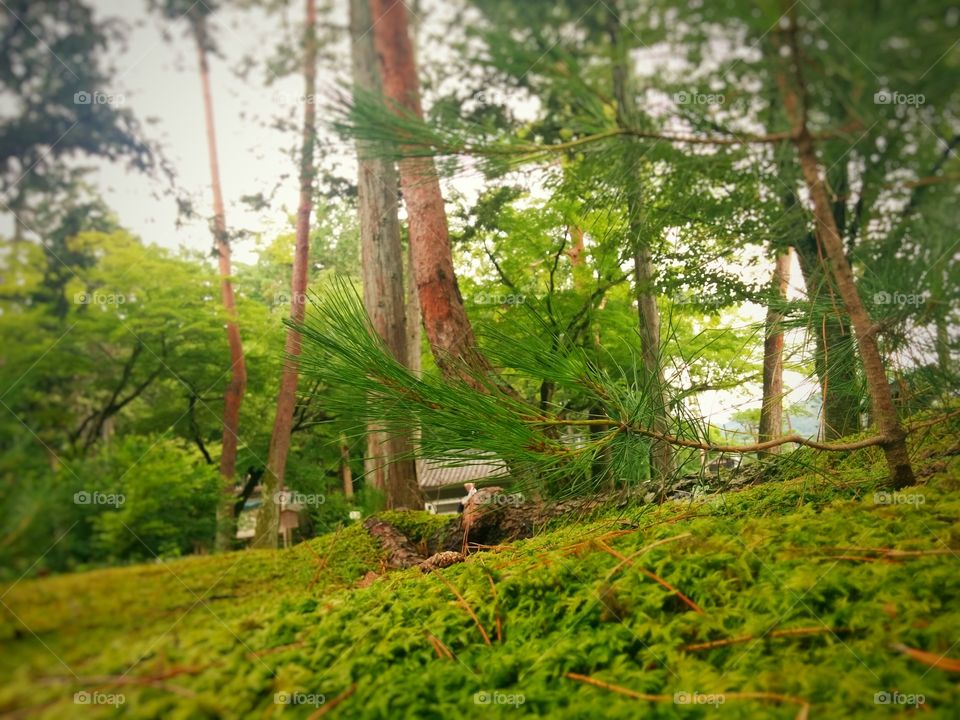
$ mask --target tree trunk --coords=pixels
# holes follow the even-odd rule
[[[793,142],[813,207],[816,237],[823,247],[826,261],[854,329],[872,405],[872,415],[881,435],[887,438],[882,446],[888,466],[891,487],[898,489],[914,484],[915,480],[906,444],[906,434],[898,418],[876,339],[877,328],[872,322],[861,300],[828,197],[812,137],[807,126],[806,109],[806,93],[798,44],[795,6],[788,6],[784,0],[785,15],[789,16],[789,26],[785,31],[788,39],[793,77],[781,83],[784,104],[794,127]]]
[[[643,204],[642,187],[628,178],[625,190],[628,214],[629,238],[634,261],[635,297],[638,306],[639,332],[642,346],[641,357],[650,385],[650,397],[653,404],[653,430],[663,434],[670,433],[667,390],[660,360],[660,316],[654,291],[655,271],[643,224]],[[613,88],[619,125],[628,128],[634,125],[634,103],[630,88],[630,74],[627,55],[620,30],[621,26],[617,4],[613,2],[608,9],[608,31],[614,56],[613,73]],[[654,440],[651,444],[651,465],[654,479],[663,489],[674,473],[673,450],[668,443]],[[628,141],[624,156],[625,167],[635,169],[641,164],[642,156],[634,143]]]
[[[193,21],[202,89],[214,211],[213,227],[221,284],[221,296],[226,318],[226,328],[231,360],[230,379],[225,393],[222,444],[220,471],[222,479],[221,496],[218,506],[216,549],[223,552],[234,543],[236,519],[233,511],[235,499],[235,476],[240,410],[247,383],[245,363],[231,277],[231,254],[225,219],[225,213],[220,178],[208,60],[205,18],[199,14]]]
[[[317,44],[315,31],[316,21],[316,0],[306,0],[304,40],[304,107],[299,184],[299,195],[294,256],[291,277],[291,299],[290,318],[295,323],[302,322],[305,315],[306,295],[308,280],[310,219],[312,208],[314,169],[313,157],[316,140],[315,109]],[[254,546],[277,548],[279,525],[279,505],[275,502],[276,494],[285,488],[285,470],[289,449],[298,382],[298,360],[301,350],[301,335],[296,331],[288,327],[285,344],[285,359],[263,485],[262,502],[258,516]]]
[[[405,310],[406,322],[407,350],[407,366],[416,377],[422,375],[422,359],[421,355],[422,335],[422,320],[418,293],[415,281],[412,247],[408,244],[406,256],[406,306]]]
[[[432,158],[408,157],[399,161],[400,184],[407,210],[414,272],[425,330],[439,369],[449,378],[465,378],[465,369],[483,375],[492,374],[492,368],[476,347],[475,337],[465,310],[454,272],[445,209],[437,173]],[[374,41],[380,65],[384,94],[399,113],[408,113],[418,118],[423,118],[417,75],[408,28],[407,10],[404,3],[393,0],[371,0]]]
[[[842,313],[842,308],[836,306],[835,310],[817,315],[814,331],[815,353],[815,369],[821,389],[822,405],[821,419],[822,439],[833,440],[858,432],[861,428],[860,395],[856,358],[849,321]],[[808,296],[816,303],[826,287],[829,291],[830,278],[824,276],[825,269],[816,238],[812,235],[804,241],[795,245]]]
[[[408,361],[407,330],[403,276],[404,259],[397,205],[397,177],[392,161],[374,157],[372,149],[358,142],[358,185],[363,276],[364,305],[375,330],[381,335],[394,358],[403,364]],[[385,489],[388,508],[423,509],[423,500],[417,480],[411,432],[386,432],[371,426],[368,430],[365,468],[374,486]],[[370,29],[372,22],[368,0],[351,0],[351,28],[354,84],[356,88],[375,93],[380,93],[377,58]]]
[[[765,324],[764,358],[763,363],[763,393],[758,430],[758,441],[763,442],[778,437],[782,434],[783,412],[783,358],[784,336],[781,326],[784,314],[776,307],[776,303],[785,299],[789,282],[790,263],[791,257],[788,250],[777,255],[771,284],[776,296],[768,307]],[[778,453],[781,446],[771,448],[770,452]]]
[[[345,497],[349,499],[353,498],[354,494],[352,470],[350,464],[350,454],[349,445],[345,436],[346,435],[340,434],[340,455],[341,459],[340,466],[340,473]]]

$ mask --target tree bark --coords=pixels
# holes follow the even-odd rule
[[[390,160],[373,157],[373,150],[358,141],[358,186],[363,276],[364,305],[375,330],[383,337],[389,350],[397,361],[406,363],[408,358],[404,287],[404,258],[398,214],[396,170]],[[385,490],[388,508],[423,509],[423,499],[417,480],[411,432],[386,432],[372,425],[367,432],[366,474],[374,486]],[[381,89],[373,38],[370,29],[372,22],[368,0],[351,0],[351,25],[353,77],[356,89],[379,94]]]
[[[437,173],[432,158],[406,157],[399,161],[400,184],[407,210],[415,279],[426,333],[439,370],[448,378],[466,378],[465,370],[483,375],[492,374],[492,369],[477,347],[472,327],[467,316],[454,271],[445,209]],[[423,117],[417,74],[409,32],[406,5],[395,0],[371,0],[374,42],[380,65],[384,93],[398,114],[408,114],[419,119]]]
[[[915,479],[906,444],[906,432],[899,421],[876,338],[877,327],[873,324],[861,300],[824,184],[814,142],[807,125],[807,99],[797,36],[796,9],[784,0],[785,16],[789,17],[789,26],[786,30],[792,76],[780,83],[784,105],[793,125],[793,142],[813,207],[816,238],[823,248],[826,262],[855,331],[857,343],[871,400],[872,415],[884,440],[882,447],[888,467],[890,485],[896,489],[912,485]]]
[[[653,404],[653,426],[658,433],[667,434],[670,428],[666,382],[662,370],[660,358],[661,347],[660,316],[654,291],[655,271],[643,224],[643,202],[642,187],[628,178],[625,190],[628,215],[629,237],[634,262],[635,298],[637,302],[642,363],[650,383],[650,397]],[[613,1],[608,8],[608,32],[614,56],[613,71],[613,90],[617,105],[618,122],[622,128],[632,128],[635,114],[633,98],[630,92],[630,73],[627,54],[623,43],[617,3]],[[655,440],[651,442],[651,466],[654,478],[663,489],[674,473],[673,451],[669,444]],[[626,168],[635,170],[641,162],[641,155],[632,141],[629,140],[624,156]]]
[[[235,477],[240,411],[247,380],[245,362],[231,277],[231,253],[225,219],[225,212],[220,177],[207,48],[206,22],[204,15],[198,14],[192,18],[197,50],[202,90],[214,212],[213,227],[221,284],[221,298],[226,316],[226,326],[231,362],[229,383],[225,392],[222,445],[220,464],[220,473],[222,478],[221,495],[218,507],[216,549],[223,552],[234,543],[236,519],[233,511],[235,499]]]
[[[784,336],[781,326],[783,314],[776,306],[776,302],[785,300],[788,288],[791,256],[788,250],[777,255],[771,285],[776,297],[768,307],[765,323],[764,357],[763,364],[763,392],[758,430],[758,441],[762,442],[781,436],[783,419],[783,358]],[[779,447],[770,450],[775,453],[779,452]]]
[[[314,167],[313,157],[316,140],[315,109],[317,45],[316,34],[316,0],[306,0],[304,40],[304,105],[299,183],[299,195],[294,256],[291,277],[291,299],[290,318],[295,324],[304,320],[308,279],[310,218],[312,210]],[[285,358],[263,485],[261,508],[258,514],[254,546],[276,548],[278,541],[280,507],[275,500],[277,493],[284,491],[286,462],[288,456],[299,375],[298,360],[301,350],[301,335],[292,328],[287,328],[285,345]]]
[[[861,429],[860,394],[858,386],[857,366],[849,320],[842,313],[842,309],[838,307],[832,311],[817,315],[814,330],[815,355],[814,364],[821,391],[822,404],[821,419],[821,437],[826,440],[835,440],[857,432]],[[825,276],[825,266],[816,237],[810,235],[806,241],[795,245],[808,296],[816,303],[826,287],[830,292],[830,278]]]

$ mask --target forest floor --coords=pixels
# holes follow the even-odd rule
[[[804,463],[775,464],[776,481],[697,500],[606,511],[585,520],[555,522],[532,538],[471,554],[465,563],[427,574],[416,569],[388,572],[365,584],[359,582],[369,571],[383,571],[381,551],[360,524],[277,552],[254,551],[27,580],[0,588],[0,717],[90,717],[181,718],[221,717],[486,718],[532,715],[567,718],[790,718],[959,717],[960,709],[960,418],[911,439],[920,484],[893,494],[877,489],[884,476],[881,454],[874,449],[845,454],[796,456]],[[416,540],[436,532],[443,517],[392,513],[387,517]]]

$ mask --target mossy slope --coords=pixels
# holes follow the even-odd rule
[[[924,696],[918,717],[953,718],[960,704],[956,673],[915,660],[894,645],[957,658],[960,649],[960,422],[928,434],[914,446],[922,482],[890,501],[873,493],[884,472],[877,451],[824,458],[801,476],[698,502],[646,507],[547,529],[531,540],[471,556],[466,563],[426,577],[415,570],[387,574],[368,587],[356,588],[357,579],[381,566],[378,551],[359,525],[278,553],[250,552],[21,582],[3,591],[0,711],[19,710],[34,717],[306,717],[325,710],[328,717],[394,718],[513,717],[526,714],[566,718],[796,717],[805,701],[811,717],[892,717],[912,710],[901,703],[877,704],[878,693]],[[673,698],[676,693],[711,695],[723,706],[640,700],[567,677],[572,672],[634,691]],[[74,692],[123,693],[120,707],[75,704]],[[403,521],[410,532],[432,532],[436,521],[413,517]],[[923,551],[895,559],[879,557],[871,547]],[[277,693],[301,693],[302,706],[276,703]],[[784,697],[744,698],[735,694],[766,693]],[[733,644],[690,647],[735,638]],[[796,628],[810,634],[777,635]]]

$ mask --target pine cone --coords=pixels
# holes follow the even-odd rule
[[[424,573],[443,568],[462,562],[466,559],[462,553],[454,551],[445,551],[437,553],[417,565]]]

